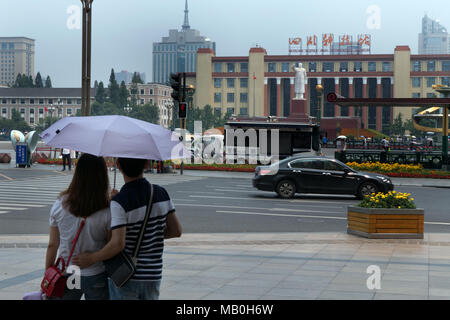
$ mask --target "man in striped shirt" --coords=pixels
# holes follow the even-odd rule
[[[175,207],[166,190],[161,186],[153,185],[153,206],[145,230],[140,250],[137,257],[136,273],[123,287],[117,288],[110,280],[110,295],[112,300],[131,300],[135,299],[154,300],[159,299],[159,290],[162,276],[164,239],[181,237],[182,229],[175,212]],[[113,191],[114,196],[111,202],[111,223],[112,235],[111,239],[103,249],[97,252],[88,254],[81,254],[73,259],[74,264],[78,265],[82,268],[94,263],[112,258],[124,249],[130,256],[133,254],[145,215],[150,196],[150,184],[143,176],[146,160],[118,158],[117,165],[124,177],[125,184],[118,193]]]

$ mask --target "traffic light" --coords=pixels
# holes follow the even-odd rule
[[[173,90],[172,94],[171,95],[175,103],[176,102],[182,102],[182,83],[181,85],[182,78],[181,74],[172,74],[170,75],[171,81],[171,86]]]
[[[185,119],[187,116],[187,103],[185,102],[180,102],[179,105],[179,118],[181,119]]]

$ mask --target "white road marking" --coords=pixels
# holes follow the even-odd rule
[[[235,211],[215,211],[218,213],[223,213],[240,214],[251,215],[272,216],[290,217],[295,218],[309,218],[322,219],[343,220],[347,220],[347,218],[340,217],[322,216],[299,215],[278,214],[264,213],[251,212]]]
[[[15,211],[17,210],[21,211],[29,209],[30,208],[16,207],[6,207],[0,206],[0,210],[11,210]]]
[[[205,196],[190,195],[190,197],[195,198],[203,198],[220,199],[241,200],[245,200],[260,201],[258,200],[267,201],[275,201],[287,203],[287,202],[294,203],[324,203],[328,204],[332,203],[344,205],[346,204],[350,204],[351,203],[347,203],[343,202],[343,201],[348,200],[353,201],[351,204],[357,202],[350,199],[342,199],[344,200],[340,202],[317,199],[319,200],[300,200],[302,199],[294,200],[283,199],[273,198],[252,198],[236,197],[214,196],[209,196],[205,195]]]
[[[28,204],[20,203],[0,203],[0,206],[5,205],[9,206],[13,206],[30,207],[37,207],[35,208],[45,207],[45,205]]]
[[[297,218],[306,218],[321,219],[342,220],[347,220],[347,217],[343,217],[321,216],[299,215],[280,214],[262,213],[253,212],[235,211],[216,211],[216,213],[225,213],[240,214],[251,215],[272,216],[288,217]],[[443,225],[450,226],[450,223],[436,222],[424,222],[424,224],[431,225]]]
[[[286,212],[297,212],[318,213],[327,213],[325,214],[334,213],[338,213],[340,212],[320,211],[308,210],[300,209],[278,208],[269,208],[255,207],[233,206],[224,205],[204,204],[189,204],[177,203],[176,205],[181,207],[185,206],[190,207],[216,207],[223,208],[238,209],[259,210],[277,211],[281,212],[285,211]]]

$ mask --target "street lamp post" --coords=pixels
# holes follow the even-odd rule
[[[317,97],[318,101],[317,102],[316,114],[317,118],[317,122],[319,125],[320,127],[321,121],[321,115],[323,108],[322,103],[323,105],[323,86],[319,84],[317,86],[316,84]]]
[[[449,110],[449,106],[444,106],[443,109],[443,120],[442,122],[443,126],[442,143],[442,147],[443,159],[446,164],[448,163],[448,144],[449,132],[448,127],[449,123],[448,120]],[[450,87],[442,85],[434,85],[433,88],[436,91],[444,95],[445,99],[446,98],[450,95]]]
[[[82,116],[89,116],[91,112],[90,105],[91,62],[91,55],[92,21],[92,6],[93,0],[81,0],[83,7],[83,31],[82,38],[83,36],[82,45],[82,103],[81,110]]]

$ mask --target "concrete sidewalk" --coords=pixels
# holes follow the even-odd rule
[[[160,298],[164,300],[250,300],[354,299],[362,300],[383,299],[450,299],[450,234],[426,234],[424,240],[368,240],[341,233],[258,233],[240,234],[184,234],[182,238],[166,241],[163,278]],[[38,290],[43,273],[47,236],[0,236],[0,299],[21,299],[25,292]],[[366,281],[372,275],[367,273],[367,268],[374,265],[381,269],[381,290],[369,290]]]

